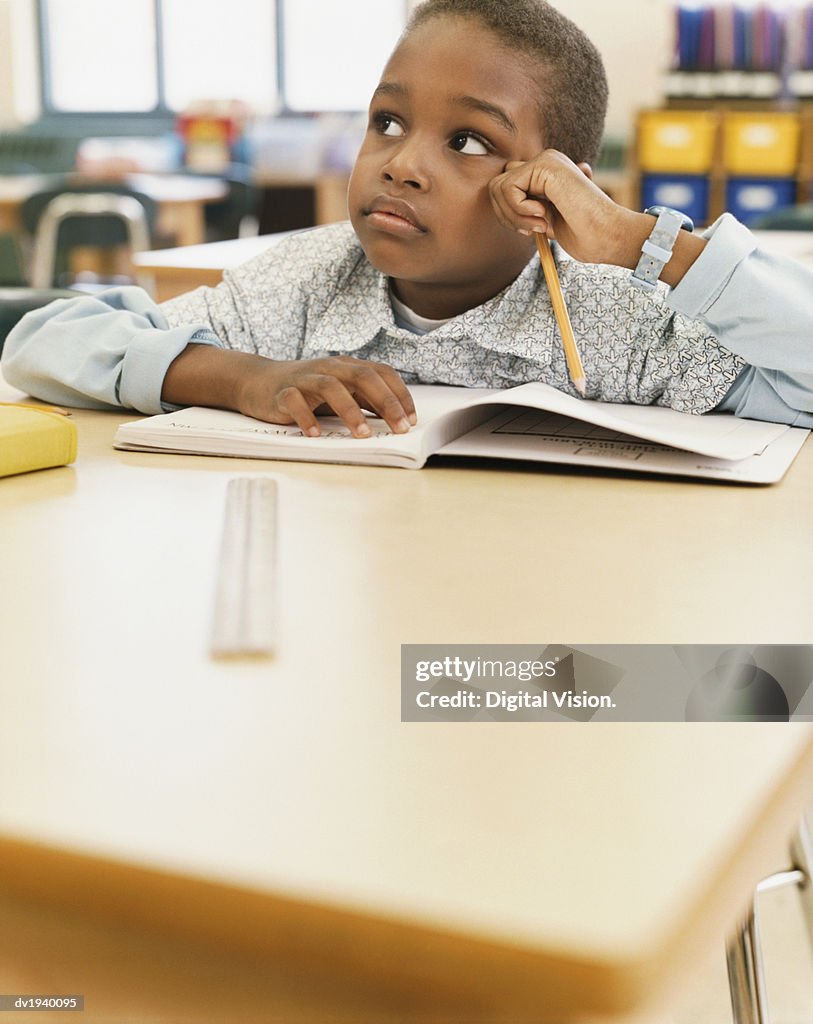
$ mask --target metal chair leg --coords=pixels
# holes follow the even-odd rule
[[[764,878],[759,884],[745,920],[727,946],[727,963],[733,1022],[737,1024],[769,1024],[769,1011],[758,915],[757,898],[761,893],[790,884],[798,885],[800,891],[809,932],[813,943],[813,890],[811,870],[813,866],[813,847],[804,819],[791,845],[792,868]]]
[[[727,964],[732,1011],[733,1024],[769,1024],[768,1005],[756,904],[754,900],[747,915],[727,948]]]
[[[794,866],[803,873],[804,878],[800,885],[800,898],[804,917],[810,941],[813,947],[813,843],[806,823],[803,819],[799,830],[792,843],[791,852]]]

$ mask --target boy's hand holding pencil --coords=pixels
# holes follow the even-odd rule
[[[584,398],[586,394],[585,373],[565,302],[548,238],[563,234],[579,252],[572,252],[576,258],[587,259],[580,252],[588,251],[588,246],[579,243],[583,235],[586,239],[602,238],[601,220],[608,215],[607,205],[614,207],[613,202],[592,184],[589,165],[578,166],[556,151],[547,151],[531,162],[508,164],[505,172],[491,181],[491,196],[498,219],[507,227],[515,229],[524,234],[534,234],[553,310],[560,332],[570,378],[575,389]],[[565,216],[560,215],[558,202],[564,206]],[[571,250],[564,239],[559,239],[566,249]]]
[[[633,269],[638,261],[642,246],[652,229],[654,218],[648,214],[636,213],[618,205],[593,183],[589,164],[576,164],[559,151],[547,150],[530,161],[507,163],[504,172],[490,181],[490,194],[497,218],[504,226],[527,235],[534,234],[554,312],[561,335],[570,377],[579,394],[586,395],[584,371],[562,292],[556,267],[549,245],[549,239],[554,239],[572,256],[582,262],[612,264]],[[671,281],[664,272],[661,277],[669,284],[677,284],[706,243],[693,237],[679,240],[682,251],[670,268]]]
[[[636,265],[643,241],[651,229],[652,219],[619,206],[593,183],[589,164],[577,165],[561,153],[547,149],[529,162],[507,164],[504,171],[490,182],[491,199],[497,217],[504,226],[528,234],[541,233],[558,242],[571,256],[583,262],[625,265]]]
[[[643,244],[656,222],[653,216],[627,209],[617,204],[592,181],[592,169],[587,163],[577,164],[556,150],[546,150],[529,161],[508,163],[503,172],[490,181],[490,195],[497,218],[506,227],[528,234],[540,233],[558,242],[567,253],[580,262],[615,265],[633,270],[638,262]],[[675,287],[705,246],[705,240],[697,235],[681,232],[670,259],[661,275],[661,281]]]

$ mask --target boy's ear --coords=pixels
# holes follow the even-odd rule
[[[592,181],[593,179],[593,172],[592,168],[590,164],[585,162],[580,162],[578,166],[588,179]]]

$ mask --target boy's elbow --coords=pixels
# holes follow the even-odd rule
[[[44,327],[55,313],[58,306],[76,300],[70,299],[59,299],[43,306],[3,310],[5,322],[3,326],[6,337],[0,337],[0,364],[5,380],[13,386],[25,388],[24,382],[20,380],[19,374],[24,371],[30,347],[43,339],[39,336]]]

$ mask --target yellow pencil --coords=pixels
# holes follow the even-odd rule
[[[550,296],[553,309],[561,335],[569,373],[574,386],[583,398],[586,394],[586,384],[584,371],[567,310],[553,256],[547,239],[537,232],[535,236],[543,270]]]

